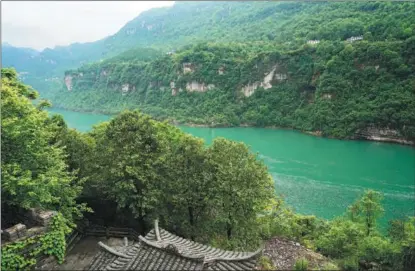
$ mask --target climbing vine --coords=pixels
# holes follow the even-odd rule
[[[18,270],[27,269],[36,264],[36,258],[40,255],[51,255],[55,256],[58,262],[62,263],[64,259],[66,248],[66,242],[65,235],[70,233],[71,229],[66,220],[59,212],[58,214],[53,217],[50,226],[50,230],[46,233],[42,235],[32,237],[22,241],[17,242],[4,246],[1,250],[2,254],[1,265],[1,270]]]

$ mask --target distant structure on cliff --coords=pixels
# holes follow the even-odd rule
[[[354,37],[351,37],[346,40],[348,42],[352,42],[356,41],[363,40],[363,36],[358,36]]]
[[[316,44],[320,43],[320,40],[309,40],[308,39],[307,44]]]

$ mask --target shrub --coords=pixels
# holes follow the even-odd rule
[[[359,224],[351,222],[352,221],[341,219],[337,219],[332,222],[329,230],[318,238],[316,242],[317,249],[326,255],[335,258],[342,258],[351,256],[355,256],[358,246],[359,241],[364,238],[365,234],[363,226]]]
[[[370,236],[363,239],[359,244],[358,254],[360,260],[367,262],[374,262],[380,264],[384,268],[390,267],[396,270],[401,269],[401,256],[400,245],[397,243],[392,243],[387,239],[377,236]]]
[[[295,263],[294,268],[296,271],[306,271],[308,268],[308,261],[304,258],[300,258],[302,259],[298,259]]]
[[[347,271],[355,271],[359,270],[359,268],[358,261],[356,257],[349,257],[344,259],[340,262],[341,268],[342,270]]]
[[[263,270],[276,270],[276,269],[271,260],[268,256],[262,255],[259,260],[260,269]]]
[[[335,270],[340,270],[338,266],[332,263],[328,262],[329,263],[325,263],[321,269],[318,270],[332,271]]]

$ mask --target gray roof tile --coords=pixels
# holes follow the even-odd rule
[[[158,227],[158,223],[156,221],[155,226],[145,237],[140,237],[140,243],[125,247],[122,251],[117,251],[105,245],[100,244],[101,250],[94,258],[86,270],[203,270],[251,270],[255,268],[257,257],[261,251],[248,253],[244,252],[227,251],[198,243],[178,236]],[[159,233],[160,238],[158,241],[156,235],[157,229]]]

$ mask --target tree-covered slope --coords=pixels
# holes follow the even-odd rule
[[[182,46],[202,41],[239,42],[256,41],[260,40],[274,43],[297,42],[301,43],[308,39],[344,39],[353,35],[367,34],[367,38],[381,41],[386,39],[390,40],[408,38],[412,33],[414,22],[414,3],[384,3],[366,2],[328,3],[320,2],[310,3],[288,2],[213,2],[177,2],[171,7],[152,9],[143,13],[128,23],[118,33],[95,42],[85,43],[77,43],[67,46],[59,46],[52,49],[46,49],[33,58],[27,60],[21,65],[17,64],[18,57],[2,62],[3,67],[15,67],[18,72],[28,72],[24,80],[32,85],[42,93],[49,89],[57,88],[53,78],[61,75],[64,70],[74,68],[86,63],[108,58],[135,47],[153,47],[166,52],[174,49],[178,49]],[[2,45],[3,59],[8,53]]]
[[[414,8],[414,3],[342,2],[338,3],[320,2],[261,2],[215,2],[178,2],[170,8],[153,9],[142,14],[128,23],[111,39],[105,40],[109,48],[119,49],[121,43],[133,46],[149,46],[175,48],[199,41],[234,41],[243,42],[257,40],[276,42],[288,42],[296,40],[304,41],[310,39],[345,39],[352,36],[368,33],[374,39],[378,40],[407,38],[412,35]]]
[[[379,136],[412,140],[415,135],[415,125],[414,59],[415,37],[401,41],[361,41],[357,42],[323,41],[316,45],[305,44],[294,50],[266,43],[200,44],[146,63],[138,61],[96,63],[67,72],[65,79],[67,86],[53,99],[55,106],[76,110],[118,112],[124,109],[138,108],[159,118],[175,120],[181,122],[223,126],[247,124],[257,126],[281,126],[307,131],[319,131],[324,135],[345,138],[359,136]]]

